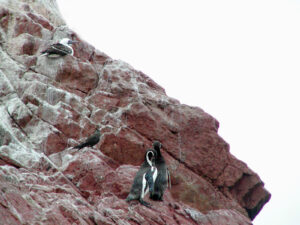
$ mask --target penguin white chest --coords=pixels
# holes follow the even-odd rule
[[[152,168],[154,169],[153,178],[153,182],[155,183],[158,173],[158,171],[156,167],[152,167],[151,170],[152,170]]]
[[[151,167],[149,172],[151,173],[151,180],[153,181],[149,182],[148,178],[149,180],[149,177],[146,179],[146,174],[148,173],[143,174],[142,183],[142,190],[141,197],[144,198],[145,196],[149,191],[150,185],[154,185],[156,179],[158,174],[158,171],[156,167],[152,166]]]

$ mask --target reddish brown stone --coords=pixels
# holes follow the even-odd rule
[[[46,155],[50,155],[57,152],[61,152],[63,150],[67,147],[67,141],[62,134],[58,133],[53,133],[49,135],[48,135],[45,146],[44,152]]]
[[[116,98],[109,96],[104,95],[106,94],[101,93],[97,93],[95,94],[89,98],[89,101],[96,106],[107,111],[112,111],[110,110],[116,109],[120,100],[117,98]]]
[[[98,64],[103,65],[110,60],[112,59],[104,53],[99,51],[100,50],[95,49],[89,60],[91,63],[96,65]]]
[[[150,88],[154,91],[157,91],[163,94],[167,94],[166,93],[163,87],[162,87],[152,80],[152,79],[142,72],[139,71],[140,79],[141,82],[145,82],[149,88]]]
[[[104,118],[104,117],[106,114],[107,113],[106,110],[99,109],[94,112],[93,113],[91,116],[91,120],[95,123],[97,124],[102,122]]]
[[[30,19],[24,16],[18,15],[16,18],[14,30],[14,36],[16,37],[23,33],[27,33],[33,36],[42,37],[42,28],[39,24],[30,22]]]
[[[200,108],[181,104],[178,100],[168,97],[162,87],[154,82],[151,78],[122,61],[113,60],[84,41],[75,33],[67,28],[55,27],[62,18],[53,18],[53,9],[47,9],[47,5],[35,1],[27,4],[22,2],[18,10],[0,8],[0,26],[5,31],[13,31],[5,37],[8,41],[1,49],[4,62],[0,82],[12,85],[0,97],[3,104],[0,131],[0,175],[0,224],[174,224],[205,224],[209,225],[232,224],[249,224],[269,200],[270,196],[259,176],[250,169],[242,162],[231,155],[229,145],[218,134],[219,122]],[[166,190],[163,202],[151,201],[148,196],[144,198],[154,207],[150,209],[140,205],[136,200],[129,203],[124,201],[130,190],[135,175],[144,159],[145,150],[150,147],[155,139],[163,143],[162,152],[171,174],[172,188]],[[53,41],[66,35],[79,42],[74,45],[74,56],[67,56],[56,59],[50,59],[39,55],[39,51],[50,42],[51,30]],[[92,148],[88,147],[80,150],[71,148],[95,132],[96,125],[100,127],[101,135],[100,142]],[[41,14],[34,13],[38,9]],[[47,16],[48,20],[40,15]]]
[[[29,206],[28,200],[27,202],[19,192],[8,191],[5,193],[5,197],[8,202],[13,205],[16,210],[18,214],[20,214],[24,222],[25,221],[32,221],[35,215],[34,210],[30,204]]]
[[[22,49],[21,54],[34,55],[38,49],[38,45],[36,45],[36,39],[32,36],[26,36],[28,37],[24,43],[22,47]]]
[[[9,112],[10,115],[14,123],[16,123],[17,127],[18,125],[20,129],[24,129],[29,122],[32,118],[32,114],[30,112],[25,106],[20,104],[21,105],[16,106],[13,111]]]
[[[100,148],[102,152],[113,159],[121,164],[126,164],[139,165],[143,162],[144,158],[145,151],[147,147],[146,142],[150,148],[151,144],[144,139],[133,131],[129,129],[125,128],[121,128],[118,135],[112,134],[106,134],[102,137]]]
[[[3,224],[9,224],[20,225],[22,224],[21,221],[18,220],[9,209],[8,207],[3,206],[3,204],[0,204],[0,223]],[[2,200],[1,202],[3,203]]]
[[[95,47],[91,45],[84,40],[81,39],[75,32],[71,31],[71,36],[72,40],[78,41],[72,45],[74,50],[74,56],[82,61],[90,61],[90,59],[94,53],[95,49]]]
[[[10,20],[10,14],[9,10],[3,7],[1,7],[0,10],[0,24],[3,29],[4,27],[5,32],[7,32],[9,20]]]
[[[76,123],[73,121],[69,120],[65,120],[65,115],[61,114],[60,114],[57,119],[54,125],[59,130],[65,135],[70,138],[78,138],[80,135],[81,129],[78,123]]]
[[[44,28],[50,30],[51,32],[54,28],[46,19],[38,15],[32,13],[32,12],[28,12],[30,13],[27,13],[27,17],[28,16],[35,22],[43,26]]]
[[[87,94],[88,92],[96,87],[98,82],[98,75],[94,68],[88,63],[80,62],[76,63],[72,60],[67,58],[69,57],[67,56],[66,55],[64,63],[62,67],[58,72],[55,79],[56,81],[66,85],[70,88],[73,89],[78,90]]]

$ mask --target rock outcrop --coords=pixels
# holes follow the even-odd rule
[[[59,12],[54,0],[7,0],[0,3],[0,197],[0,224],[214,224],[251,224],[251,220],[256,216],[270,197],[258,175],[230,153],[229,146],[218,134],[218,121],[200,108],[187,106],[174,99],[167,96],[163,88],[146,75],[120,60],[114,60],[87,43],[67,27]],[[172,189],[167,190],[163,202],[148,201],[154,206],[150,209],[133,202],[130,205],[124,201],[129,191],[135,174],[142,161],[146,149],[151,146],[152,140],[159,140],[163,145],[162,152],[171,170]],[[79,42],[74,45],[74,56],[67,56],[57,59],[49,59],[39,53],[49,45],[64,37],[68,37]],[[99,125],[102,135],[99,143],[92,148],[87,147],[80,150],[71,148],[94,132]]]

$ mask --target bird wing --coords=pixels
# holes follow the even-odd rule
[[[99,142],[100,138],[100,131],[96,131],[96,132],[85,140],[85,141],[74,147],[72,148],[75,148],[80,149],[88,146],[91,147],[95,145]]]
[[[51,45],[49,48],[42,52],[42,53],[55,54],[64,55],[71,54],[72,52],[72,50],[68,46],[58,43]]]
[[[136,182],[137,186],[142,186],[142,178],[145,173],[146,175],[146,173],[150,168],[150,166],[148,165],[149,164],[144,162],[140,167],[138,171],[135,176],[134,181],[135,184]]]
[[[162,165],[164,166],[157,166],[158,172],[157,179],[156,177],[155,184],[156,184],[160,183],[158,184],[160,184],[163,190],[165,190],[167,188],[168,184],[168,180],[167,169],[166,165]],[[155,187],[153,188],[157,189],[157,185],[155,185]]]
[[[92,146],[98,143],[98,142],[100,138],[100,134],[101,133],[97,132],[95,133],[91,136],[86,139],[85,142],[86,143],[91,146]]]

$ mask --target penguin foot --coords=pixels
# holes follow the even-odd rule
[[[150,193],[150,199],[157,201],[163,201],[162,195],[156,192],[152,193]]]
[[[138,201],[143,205],[149,208],[151,208],[151,204],[141,199]]]
[[[136,199],[137,198],[134,198],[130,193],[125,200],[127,202],[129,202]]]

